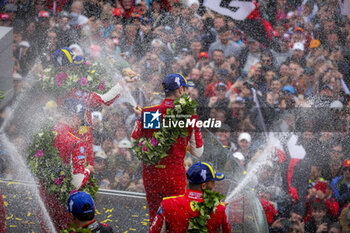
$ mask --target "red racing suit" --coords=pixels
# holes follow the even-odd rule
[[[150,233],[160,233],[165,225],[166,233],[183,233],[187,231],[189,223],[190,218],[199,216],[199,212],[197,209],[197,202],[203,202],[202,195],[203,193],[199,191],[188,189],[184,195],[169,197],[164,198],[159,208],[157,215],[152,223],[150,227]],[[211,213],[210,218],[207,223],[207,226],[210,233],[216,233],[222,226],[222,233],[231,233],[231,226],[228,221],[225,211],[225,204],[219,204],[216,208],[216,210]]]
[[[90,108],[95,108],[100,106],[103,104],[109,106],[120,96],[121,86],[117,85],[111,89],[113,89],[111,95],[107,98],[103,98],[103,95],[100,95],[93,92],[88,92],[74,89],[63,99],[58,100],[58,105],[62,105],[65,99],[70,98],[74,98],[79,100],[86,105],[87,109],[85,117],[85,126],[82,126],[79,130],[79,137],[86,141],[86,161],[89,165],[94,166],[94,157],[93,146],[92,121],[91,112]]]
[[[57,135],[54,142],[54,146],[59,150],[59,156],[63,159],[63,163],[67,165],[71,164],[72,168],[72,182],[77,190],[84,186],[88,180],[90,172],[84,167],[85,157],[85,145],[86,145],[85,141],[77,137],[77,133],[73,129],[67,125],[62,123],[58,123],[53,129],[53,131],[57,131]],[[63,229],[68,228],[71,221],[71,215],[66,211],[67,207],[60,202],[55,195],[47,192],[44,187],[44,184],[40,183],[40,195],[52,220],[55,227],[58,232]],[[39,221],[43,232],[50,232],[46,224],[42,215],[42,212],[39,208],[38,213]]]
[[[156,214],[161,202],[164,197],[171,196],[181,195],[185,193],[186,183],[186,174],[184,166],[184,159],[187,147],[190,141],[190,147],[198,154],[194,154],[198,157],[203,153],[198,151],[203,150],[203,141],[200,129],[195,127],[196,128],[188,128],[188,137],[178,137],[177,140],[168,152],[167,151],[168,156],[162,159],[158,164],[147,166],[143,163],[143,180],[149,209],[150,221],[151,223]],[[142,117],[145,112],[154,112],[159,111],[161,114],[161,121],[168,108],[174,108],[174,100],[170,99],[165,99],[160,105],[144,108],[141,115]],[[147,138],[151,137],[156,130],[152,129],[143,129],[142,119],[138,119],[131,137],[135,140],[146,135]],[[193,115],[192,118],[197,119],[197,115]]]

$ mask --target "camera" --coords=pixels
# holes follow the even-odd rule
[[[232,70],[235,70],[236,68],[236,66],[233,62],[230,66],[231,71]]]

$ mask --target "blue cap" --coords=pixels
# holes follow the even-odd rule
[[[295,91],[294,87],[290,85],[287,85],[283,87],[282,92],[289,92],[289,94],[294,94],[295,92]]]
[[[86,114],[86,106],[84,103],[77,99],[70,98],[65,100],[62,106],[62,109],[66,112],[74,114],[77,114],[80,118],[84,119]]]
[[[52,53],[51,57],[50,58],[54,65],[59,67],[60,66],[79,65],[84,63],[85,62],[85,58],[80,56],[76,56],[72,49],[68,48],[69,47],[65,47],[60,49],[59,49]]]
[[[186,174],[188,180],[190,184],[200,184],[208,182],[212,180],[216,180],[219,181],[225,179],[225,175],[222,173],[216,173],[211,163],[207,162],[200,162],[195,164],[190,167]]]
[[[167,93],[171,91],[172,91],[176,90],[182,86],[187,87],[195,87],[195,84],[192,82],[187,82],[187,80],[181,74],[177,73],[173,73],[164,78],[162,83],[164,91]]]
[[[74,215],[76,216],[79,215],[84,214],[91,213],[95,211],[95,207],[94,202],[91,196],[85,192],[76,192],[69,197],[68,202],[68,211]]]

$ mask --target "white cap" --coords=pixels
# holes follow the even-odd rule
[[[132,148],[132,144],[129,140],[125,139],[121,140],[118,144],[118,147],[121,148]]]
[[[238,159],[239,160],[244,161],[245,159],[242,153],[240,152],[235,152],[234,154],[233,152],[233,157]]]
[[[293,49],[294,50],[300,50],[304,51],[304,44],[300,42],[296,42],[295,44],[294,42]]]
[[[248,142],[251,142],[251,137],[249,133],[241,133],[238,138],[238,141],[245,140]]]
[[[21,41],[19,44],[19,46],[22,46],[28,48],[30,47],[30,45],[28,41]]]
[[[338,100],[333,101],[330,105],[330,108],[333,109],[337,109],[341,110],[343,108],[343,104]]]
[[[84,54],[83,50],[80,45],[76,44],[73,44],[69,46],[70,49],[75,50],[76,50],[75,53],[76,55],[80,56],[84,56]]]

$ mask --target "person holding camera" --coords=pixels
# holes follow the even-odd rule
[[[327,210],[326,206],[324,202],[315,202],[312,207],[312,216],[309,222],[305,224],[305,232],[308,233],[327,233],[328,231],[328,226],[331,222],[327,216],[326,217]]]

